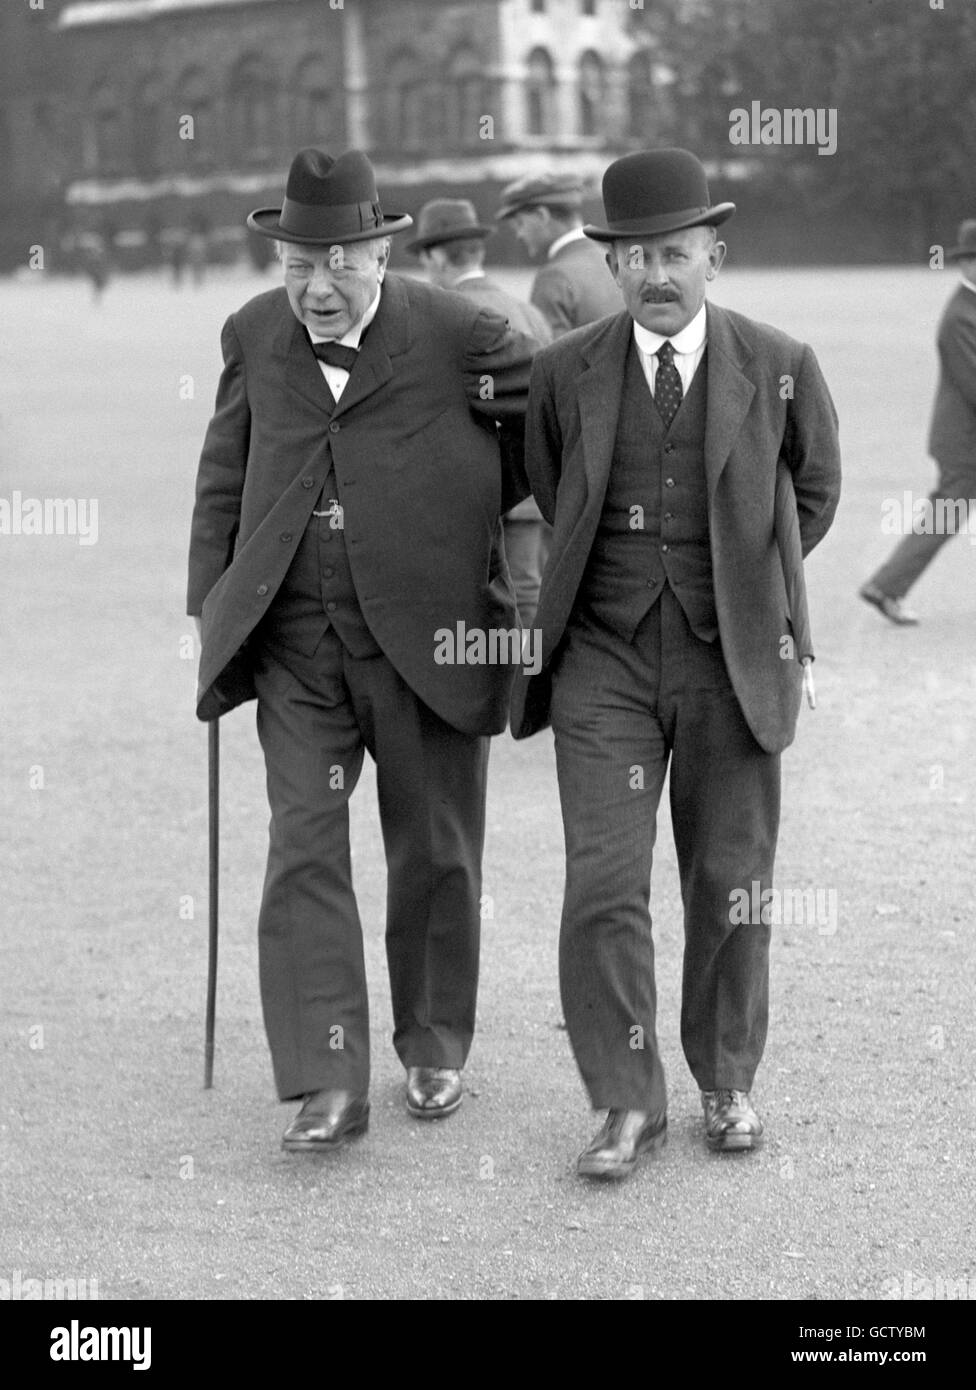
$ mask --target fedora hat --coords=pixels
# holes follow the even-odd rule
[[[394,233],[412,226],[412,218],[401,214],[384,215],[380,207],[373,168],[367,156],[361,151],[351,150],[335,158],[316,148],[305,148],[296,155],[289,171],[284,199],[281,208],[260,208],[248,215],[247,225],[263,236],[286,242],[324,245],[361,241]]]
[[[958,245],[945,252],[945,258],[950,261],[963,257],[976,256],[976,219],[967,219],[960,223],[958,233]]]
[[[478,224],[476,209],[471,201],[460,199],[435,199],[424,204],[417,216],[417,237],[404,246],[406,251],[416,254],[433,246],[460,239],[483,238],[493,234],[493,229]]]
[[[577,208],[582,206],[583,185],[580,178],[572,174],[559,174],[552,173],[536,176],[524,176],[502,188],[500,195],[500,205],[495,219],[501,221],[509,218],[519,211],[546,205]]]
[[[683,149],[668,148],[632,153],[614,161],[603,174],[602,188],[606,226],[585,225],[583,231],[592,239],[605,242],[633,236],[651,236],[701,225],[717,226],[729,218],[735,210],[735,204],[727,202],[711,206],[704,167],[695,155]]]

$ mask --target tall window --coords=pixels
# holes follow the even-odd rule
[[[386,91],[386,140],[391,150],[411,152],[421,150],[424,144],[424,96],[425,82],[422,66],[411,50],[403,50],[389,63]]]
[[[538,13],[545,13],[546,9],[546,5],[545,0],[532,0],[532,4],[531,7],[533,12]]]
[[[296,146],[319,145],[329,149],[336,148],[343,140],[342,117],[336,93],[330,83],[330,73],[324,55],[308,59],[301,65],[291,85],[294,98],[293,140]]]
[[[596,14],[596,0],[582,0],[582,14],[591,16]]]
[[[148,179],[159,171],[164,153],[162,122],[162,88],[159,79],[143,73],[137,80],[133,93],[133,116],[131,132],[133,156],[137,174]],[[174,141],[176,134],[175,130],[170,137]]]
[[[240,61],[232,73],[229,86],[229,114],[231,137],[239,157],[248,161],[264,160],[274,153],[276,125],[274,106],[274,83],[271,73],[263,59],[255,55],[248,55]]]
[[[583,136],[594,136],[600,133],[604,124],[605,100],[605,86],[603,65],[599,56],[591,51],[583,54],[579,64],[579,130]]]
[[[482,116],[491,113],[487,80],[483,77],[484,65],[476,52],[468,47],[456,51],[448,65],[449,81],[449,99],[447,115],[448,137],[451,144],[461,147],[478,147],[480,143],[480,124]]]
[[[530,53],[527,63],[526,98],[526,128],[529,135],[545,135],[553,132],[555,112],[555,79],[552,59],[546,49],[538,48]]]
[[[111,84],[103,81],[92,89],[88,104],[89,118],[85,144],[85,165],[88,172],[104,175],[118,174],[124,165],[121,114],[118,96]]]
[[[654,95],[651,56],[646,52],[637,51],[629,60],[627,75],[628,121],[628,134],[635,139],[646,139],[653,133],[654,121]]]
[[[184,166],[188,164],[200,167],[213,166],[217,155],[212,82],[201,68],[191,67],[182,73],[175,87],[176,107],[167,114],[164,141],[178,151],[178,157]],[[176,161],[166,158],[166,166]]]

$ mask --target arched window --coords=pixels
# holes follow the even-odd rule
[[[131,131],[133,160],[137,174],[145,178],[155,175],[161,169],[163,148],[163,112],[162,89],[159,79],[143,73],[138,79],[133,90]]]
[[[172,140],[181,152],[181,165],[188,164],[199,167],[209,167],[216,163],[216,135],[212,94],[213,83],[201,68],[191,67],[182,73],[176,85],[176,109],[170,111],[168,119],[173,121],[173,130],[165,132],[167,147]]]
[[[628,134],[635,139],[646,139],[652,134],[654,122],[654,93],[651,56],[645,51],[638,51],[629,59],[627,72]]]
[[[274,108],[275,89],[272,75],[264,60],[256,55],[248,55],[237,64],[230,77],[228,111],[231,140],[239,157],[250,162],[266,159],[273,154],[276,141],[276,126]]]
[[[473,49],[463,48],[455,52],[448,64],[449,86],[447,119],[448,123],[448,137],[451,144],[464,148],[478,147],[480,143],[480,123],[483,116],[492,112],[488,96],[488,84],[484,76],[484,64]]]
[[[291,84],[294,100],[293,138],[296,148],[314,144],[335,151],[343,142],[342,114],[336,93],[330,83],[330,71],[324,55],[306,59],[299,68]]]
[[[118,95],[110,83],[102,82],[92,89],[88,105],[89,118],[85,144],[85,164],[87,171],[104,176],[120,173],[124,163],[121,113]]]
[[[544,135],[552,133],[554,128],[555,82],[553,62],[546,49],[538,48],[530,53],[527,62],[526,97],[526,127],[528,135]]]
[[[422,150],[424,143],[424,94],[425,82],[422,66],[416,56],[409,50],[403,50],[393,58],[388,69],[388,84],[386,90],[386,138],[390,149],[412,152]]]
[[[579,131],[582,136],[596,136],[603,130],[605,107],[605,84],[603,64],[599,56],[591,50],[581,56],[579,64]]]

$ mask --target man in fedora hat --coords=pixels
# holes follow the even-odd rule
[[[937,486],[929,495],[925,520],[902,539],[889,558],[860,589],[860,596],[896,625],[916,625],[919,618],[901,602],[945,543],[956,533],[976,503],[976,218],[961,222],[957,244],[946,253],[946,259],[959,267],[961,279],[943,313],[936,335],[940,369],[928,441],[929,451],[938,468]]]
[[[526,491],[503,483],[498,430],[521,432],[532,342],[511,332],[500,315],[386,271],[391,236],[412,225],[412,218],[382,212],[369,159],[356,150],[335,158],[309,148],[293,160],[283,205],[252,212],[247,224],[283,247],[284,287],[257,296],[229,318],[223,329],[224,368],[199,467],[189,560],[188,612],[203,617],[198,716],[210,720],[255,695],[271,812],[270,851],[258,926],[262,1002],[279,1097],[304,1100],[282,1141],[288,1150],[327,1150],[366,1130],[369,1111],[369,1022],[362,937],[351,873],[347,807],[367,749],[374,759],[388,873],[387,946],[397,1052],[407,1072],[407,1109],[420,1120],[446,1117],[462,1102],[461,1076],[475,1022],[488,736],[505,728],[513,669],[502,664],[444,662],[442,632],[514,630],[517,618],[500,541],[499,513]]]
[[[532,284],[531,302],[543,312],[555,338],[620,309],[620,295],[606,271],[603,254],[584,236],[582,221],[583,182],[573,174],[552,174],[523,177],[503,188],[496,220],[509,222],[516,236],[531,258],[544,260]]]
[[[740,905],[770,887],[780,810],[780,754],[794,736],[802,682],[787,594],[803,576],[785,575],[776,533],[776,477],[782,459],[792,475],[803,555],[827,533],[838,501],[840,472],[835,410],[811,349],[776,330],[705,302],[726,251],[715,230],[735,211],[732,203],[711,204],[704,169],[691,152],[669,149],[634,153],[614,162],[603,176],[605,226],[587,226],[586,235],[604,246],[625,311],[540,351],[533,366],[526,430],[526,471],[554,535],[536,620],[542,635],[541,671],[518,677],[511,726],[517,739],[553,725],[567,862],[560,944],[560,988],[571,1043],[594,1109],[607,1110],[606,1122],[577,1164],[587,1178],[624,1178],[667,1134],[665,1081],[657,1044],[649,888],[657,809],[669,763],[671,809],[684,909],[685,937],[681,1029],[683,1051],[701,1093],[708,1146],[721,1153],[756,1148],[764,1130],[749,1096],[767,1032],[769,913],[744,921]]]
[[[417,235],[404,249],[416,256],[431,282],[443,289],[456,291],[504,316],[512,328],[533,338],[540,346],[550,342],[552,335],[541,310],[514,297],[484,272],[485,242],[493,230],[479,223],[473,203],[463,199],[435,199],[424,204],[417,217]],[[537,607],[548,529],[533,498],[527,496],[503,518],[504,541],[522,628],[531,629]]]

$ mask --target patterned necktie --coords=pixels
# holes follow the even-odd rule
[[[666,428],[669,428],[683,398],[683,393],[680,375],[674,362],[674,349],[671,341],[665,341],[657,353],[658,365],[655,380],[654,400]]]
[[[358,349],[334,342],[329,341],[320,343],[312,343],[312,348],[316,358],[331,366],[350,372],[358,357]]]

